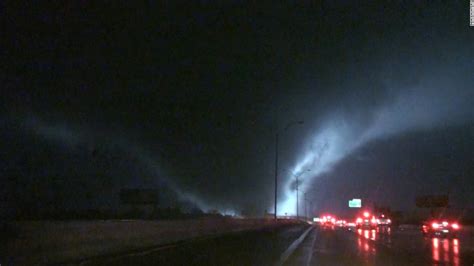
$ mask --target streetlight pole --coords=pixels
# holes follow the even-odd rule
[[[298,203],[299,199],[298,190],[299,190],[298,187],[298,177],[300,176],[296,176],[296,208],[297,206],[296,211],[296,218],[298,221],[299,217],[299,203],[298,205],[299,201]]]
[[[317,191],[317,189],[309,189],[311,190],[306,190],[304,194],[305,200],[306,200],[305,204],[308,204],[308,200],[306,196],[308,192]],[[312,214],[313,206],[313,200],[310,200],[309,203],[310,207],[309,205],[309,213]]]
[[[275,138],[275,169],[274,184],[275,182],[274,190],[275,188],[274,195],[274,219],[277,220],[277,213],[278,185],[278,170],[279,150],[279,132],[277,127],[277,130]],[[291,126],[297,124],[302,124],[305,122],[301,121],[295,121],[287,124],[283,131],[285,131]]]
[[[278,182],[278,152],[279,138],[279,134],[277,131],[275,141],[275,148],[276,152],[275,153],[275,174],[274,183],[275,181],[274,190],[275,188],[274,195],[274,219],[277,220],[277,200]]]
[[[310,204],[309,209],[309,214],[312,214],[313,202],[312,200],[308,202],[310,203],[309,206]]]
[[[304,196],[304,203],[305,215],[305,219],[307,222],[307,201],[306,194],[307,194],[305,191]]]
[[[296,218],[299,219],[299,179],[298,181],[299,176],[300,176],[306,172],[310,172],[311,170],[312,169],[308,169],[302,172],[298,175],[294,176],[296,177]]]

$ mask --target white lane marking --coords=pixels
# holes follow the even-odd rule
[[[317,235],[313,236],[313,241],[312,241],[310,250],[306,264],[306,266],[307,266],[311,265],[312,257],[313,257],[314,247],[316,241]]]
[[[276,266],[282,266],[286,260],[287,260],[297,247],[298,247],[308,234],[313,228],[313,226],[312,226],[306,230],[299,238],[294,241],[280,257],[279,261],[274,265]]]
[[[86,265],[95,261],[99,261],[103,260],[105,262],[111,262],[130,257],[141,256],[143,256],[157,251],[164,250],[177,247],[179,245],[177,244],[170,244],[168,245],[160,246],[155,248],[149,249],[142,251],[131,252],[126,254],[111,256],[110,257],[106,255],[102,257],[96,257],[85,259],[77,263],[71,263],[67,265],[70,265],[76,264],[81,265]]]

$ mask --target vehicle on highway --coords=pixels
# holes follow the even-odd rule
[[[460,226],[458,222],[454,221],[442,220],[443,221],[435,220],[430,220],[425,222],[424,222],[421,229],[424,236],[433,237],[438,237],[436,236],[445,237],[457,237],[457,235],[460,229]]]
[[[392,222],[391,219],[386,216],[387,215],[382,214],[375,220],[377,221],[377,225],[380,226],[391,226]]]
[[[356,223],[352,222],[348,222],[347,224],[346,222],[346,227],[351,228],[355,228],[356,227]]]
[[[345,227],[347,223],[346,222],[345,220],[337,220],[336,222],[336,226],[341,227]]]
[[[357,217],[356,220],[355,225],[356,223],[356,228],[371,229],[375,229],[377,226],[377,220],[374,215],[371,215],[371,213],[367,211],[364,211],[362,216],[361,217]]]
[[[320,218],[320,225],[324,227],[334,227],[336,225],[336,221],[337,221],[335,217],[331,215],[325,215]]]

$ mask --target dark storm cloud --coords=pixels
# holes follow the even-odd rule
[[[284,195],[282,213],[295,211],[296,201],[295,192],[292,186],[294,179],[290,176],[306,169],[313,170],[302,176],[304,189],[311,189],[311,183],[317,177],[339,167],[338,162],[349,156],[356,150],[378,139],[392,138],[397,139],[398,135],[408,132],[428,131],[473,123],[474,111],[470,103],[473,93],[472,84],[473,78],[469,70],[472,66],[473,52],[465,46],[474,36],[459,28],[461,24],[453,23],[457,19],[451,7],[442,11],[432,6],[428,6],[418,14],[433,14],[433,17],[420,20],[407,29],[403,23],[414,23],[419,16],[415,15],[406,17],[402,24],[396,23],[386,28],[390,34],[378,39],[375,33],[368,38],[366,44],[376,44],[373,50],[365,56],[365,61],[359,61],[357,57],[365,54],[367,46],[358,46],[358,37],[347,37],[356,41],[346,47],[348,51],[343,52],[347,61],[341,65],[337,72],[331,78],[339,77],[339,82],[329,85],[334,92],[326,93],[321,89],[321,82],[317,80],[313,97],[307,97],[303,102],[308,101],[318,105],[321,98],[326,99],[323,109],[313,108],[317,117],[313,127],[315,128],[303,145],[303,149],[294,151],[298,159],[292,168],[293,173],[288,175]],[[345,183],[348,187],[354,180],[346,179]],[[448,14],[443,20],[444,26],[437,20]],[[303,86],[311,87],[306,82]],[[450,40],[447,36],[456,37]]]
[[[6,94],[1,100],[12,123],[27,124],[23,129],[41,139],[30,147],[21,141],[12,150],[33,150],[45,144],[55,154],[81,152],[82,147],[94,151],[98,145],[104,156],[116,156],[110,167],[121,171],[100,170],[114,187],[133,185],[166,187],[177,198],[193,202],[203,209],[239,210],[250,209],[260,214],[272,206],[274,139],[275,131],[291,121],[304,120],[306,125],[286,131],[281,140],[281,194],[282,211],[292,213],[295,207],[290,172],[296,173],[310,167],[312,171],[302,176],[304,187],[309,187],[321,177],[337,171],[361,149],[380,140],[395,139],[408,132],[424,132],[472,123],[472,72],[474,53],[470,46],[473,40],[463,14],[467,8],[460,1],[447,4],[440,1],[402,1],[385,5],[372,1],[354,4],[330,1],[312,6],[278,6],[252,7],[239,5],[199,4],[183,7],[159,3],[139,7],[131,3],[120,7],[82,4],[42,8],[30,6],[8,6],[4,10],[9,25],[3,77]],[[93,179],[96,169],[103,169],[102,164],[89,164],[86,158],[78,163],[92,170],[86,175],[76,174],[75,179]],[[90,192],[100,191],[101,186],[93,184],[87,188]],[[76,165],[73,159],[66,157],[63,164]],[[62,171],[65,180],[72,178],[66,169]],[[27,163],[35,165],[34,157]]]
[[[107,182],[114,185],[115,189],[113,190],[116,195],[107,195],[116,199],[121,186],[143,187],[152,186],[163,187],[173,192],[174,197],[184,202],[191,202],[203,210],[209,210],[208,206],[201,200],[189,192],[183,191],[164,170],[158,163],[160,159],[135,143],[130,142],[119,133],[101,129],[80,128],[70,123],[48,122],[37,117],[31,115],[14,122],[20,125],[24,132],[32,133],[48,144],[58,153],[74,157],[82,153],[89,153],[89,160],[95,161],[96,165],[88,165],[85,161],[79,162],[92,168],[88,169],[73,168],[68,170],[76,172],[72,175],[82,176],[91,179],[101,178],[112,179]],[[51,165],[52,169],[58,171],[67,179],[71,173],[63,172]],[[97,189],[92,182],[84,182],[92,190]],[[70,167],[74,164],[70,163],[66,167]],[[48,182],[47,178],[44,182]]]
[[[409,132],[426,131],[474,123],[474,108],[472,108],[470,99],[474,96],[474,91],[467,85],[469,81],[474,81],[471,77],[463,77],[463,81],[459,83],[458,76],[434,78],[421,81],[409,89],[398,89],[399,94],[390,102],[372,109],[363,106],[359,108],[369,110],[371,115],[364,118],[361,123],[359,116],[335,111],[333,115],[329,115],[321,128],[317,130],[307,143],[298,162],[291,171],[297,174],[307,169],[312,169],[300,177],[304,185],[308,185],[314,178],[326,173],[334,168],[339,161],[352,154],[356,150],[378,139],[385,139]],[[288,212],[295,208],[294,189],[289,188],[292,181],[291,175],[287,184],[287,200],[281,213]]]
[[[407,133],[395,137],[374,141],[357,150],[351,155],[340,161],[334,169],[314,180],[309,198],[313,201],[313,207],[319,211],[333,211],[343,215],[351,212],[347,207],[347,200],[354,198],[362,198],[364,206],[369,208],[374,204],[381,206],[388,206],[396,210],[410,210],[415,207],[415,196],[431,194],[449,194],[451,208],[457,208],[472,207],[473,198],[470,192],[471,178],[473,173],[472,160],[465,158],[472,158],[473,154],[472,148],[474,144],[472,138],[473,125]]]

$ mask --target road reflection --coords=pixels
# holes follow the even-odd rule
[[[439,263],[444,263],[456,266],[460,265],[459,253],[460,245],[459,240],[457,239],[432,238],[431,241],[432,255],[432,259],[435,265],[439,265]]]
[[[375,247],[370,245],[368,240],[376,240],[376,231],[375,229],[369,230],[365,230],[359,229],[357,230],[358,240],[357,242],[358,246],[358,250],[361,251],[365,253],[374,253],[376,252]]]
[[[431,259],[433,265],[452,265],[457,266],[461,265],[461,241],[457,238],[443,238],[436,237],[428,239],[431,241],[427,243],[431,249]],[[375,229],[364,229],[358,228],[355,232],[357,236],[357,245],[358,251],[366,256],[372,257],[376,253],[375,244],[371,241],[378,241],[383,242],[387,247],[392,247],[392,229],[389,227],[382,227]]]

